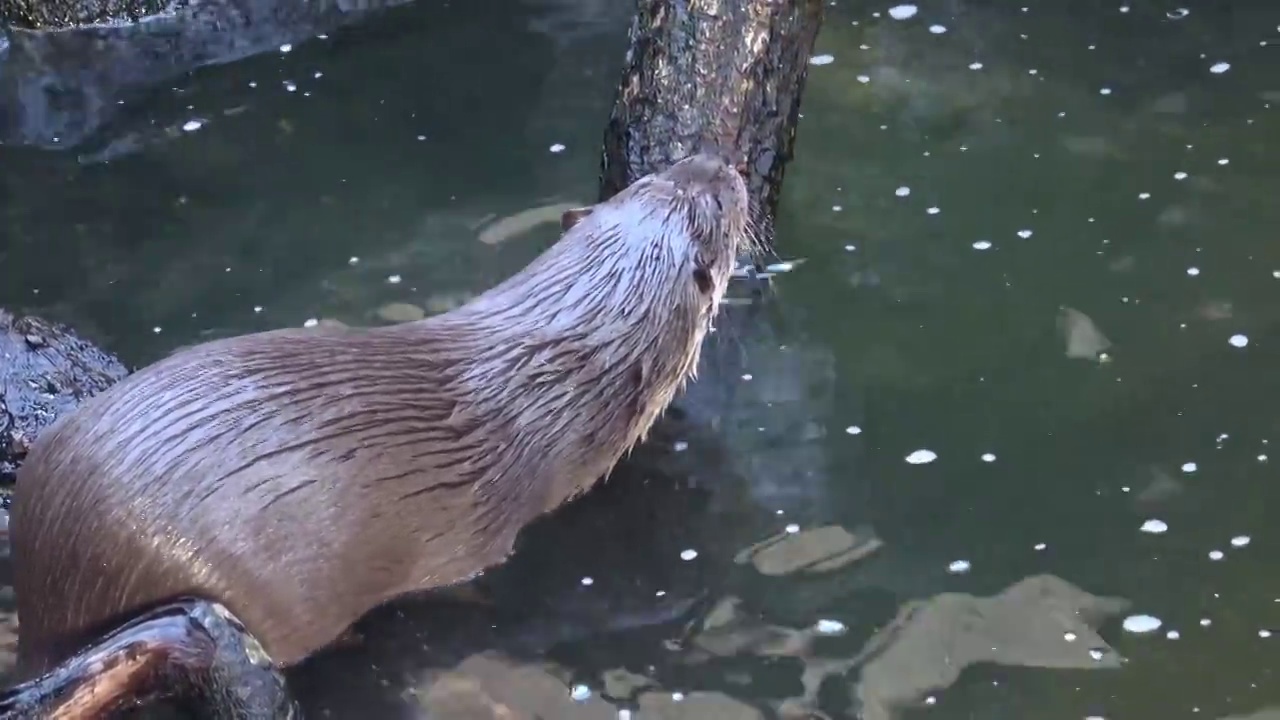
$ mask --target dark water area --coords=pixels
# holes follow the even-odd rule
[[[1280,434],[1280,243],[1280,6],[1268,3],[947,1],[872,5],[832,2],[817,46],[774,242],[793,265],[739,347],[741,370],[690,390],[696,397],[752,397],[763,410],[711,429],[675,418],[600,490],[531,529],[513,561],[480,581],[488,603],[447,602],[382,611],[360,647],[338,649],[294,674],[313,717],[703,718],[1280,718],[1280,572],[1267,502],[1280,503],[1269,441]],[[448,4],[420,0],[279,51],[191,73],[129,104],[100,136],[75,150],[0,149],[0,305],[66,320],[136,366],[203,339],[327,320],[369,325],[442,310],[512,274],[556,237],[557,207],[595,198],[601,137],[626,45],[629,4],[563,0]]]

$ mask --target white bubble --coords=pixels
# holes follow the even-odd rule
[[[845,432],[850,435],[858,435],[862,433],[862,429],[856,425],[852,425],[845,428]]]
[[[549,146],[549,151],[553,153],[558,153],[562,152],[567,148],[564,144],[556,143]]]
[[[895,191],[895,195],[898,197],[906,197],[910,195],[911,191],[909,187],[905,186],[899,186]]]
[[[983,63],[978,61],[969,64],[969,69],[974,70],[979,70],[983,68]]]
[[[1198,468],[1197,463],[1193,462],[1185,462],[1181,467],[1182,472],[1187,473],[1192,473],[1196,472]]]
[[[348,259],[348,264],[352,266],[357,265],[360,261],[359,257],[353,256]]]
[[[1034,546],[1034,550],[1038,551],[1042,551],[1047,548],[1047,544],[1042,542],[1043,543],[1038,543]]]
[[[1208,627],[1212,625],[1212,620],[1208,618],[1202,618],[1198,623],[1203,627]]]
[[[784,531],[788,534],[797,534],[800,530],[800,525],[793,523],[785,526]]]
[[[948,31],[945,26],[938,24],[930,25],[928,29],[930,33],[935,34],[942,34]]]
[[[186,122],[182,125],[182,130],[186,132],[193,132],[203,127],[204,121],[200,119],[194,119]]]
[[[1151,519],[1144,522],[1140,528],[1141,532],[1156,534],[1161,534],[1167,531],[1168,527],[1166,523],[1157,519]]]
[[[1230,161],[1229,159],[1224,157],[1217,160],[1217,164],[1222,165],[1228,165]]]
[[[152,329],[154,334],[160,334],[162,331],[162,327],[158,326],[156,326]]]
[[[285,81],[283,84],[285,88],[288,92],[296,92],[298,86],[294,82],[290,81]]]
[[[947,569],[949,573],[956,574],[966,574],[971,568],[971,563],[966,560],[957,560],[950,563]]]
[[[933,462],[937,457],[936,453],[927,449],[920,449],[914,451],[907,455],[905,459],[908,464],[925,464]]]
[[[1172,10],[1167,11],[1166,15],[1169,19],[1178,20],[1187,17],[1190,13],[1189,9],[1185,8],[1177,8]]]
[[[1189,267],[1186,271],[1187,275],[1192,276],[1198,276],[1200,273],[1200,268],[1192,266],[1194,267]]]
[[[286,44],[279,45],[279,49],[281,53],[288,53],[292,51],[293,47],[291,44]]]
[[[1066,642],[1073,642],[1077,639],[1077,635],[1072,632],[1065,632],[1063,637]]]
[[[935,207],[930,207],[926,209],[927,214],[934,215],[940,213],[940,208],[933,206]]]
[[[904,20],[914,17],[918,11],[918,7],[913,4],[902,4],[890,8],[888,12],[891,18],[898,20]]]
[[[1169,630],[1166,634],[1166,638],[1172,640],[1176,640],[1180,638],[1180,633],[1176,630]]]
[[[1258,636],[1263,639],[1270,638],[1272,634],[1270,630],[1262,629],[1258,631]]]
[[[818,66],[831,64],[835,59],[833,55],[829,54],[819,54],[821,55],[816,55],[810,58],[809,64]]]
[[[981,460],[988,463],[996,461],[996,455],[990,452],[981,454]]]
[[[1212,65],[1209,69],[1211,73],[1218,74],[1224,73],[1231,68],[1230,63],[1221,61]]]
[[[1179,171],[1174,173],[1173,177],[1177,180],[1182,180],[1189,176],[1187,173],[1182,171]]]
[[[1144,192],[1140,193],[1139,192],[1138,198],[1141,200],[1145,200],[1150,198],[1151,197],[1150,193]]]
[[[684,700],[684,694],[680,692],[673,692],[671,695],[672,700],[676,702],[680,702]]]
[[[1213,561],[1217,561],[1222,560],[1225,556],[1223,552],[1219,550],[1211,550],[1208,554],[1209,559]]]
[[[697,551],[692,549],[685,549],[680,554],[681,559],[685,561],[690,561],[696,558],[698,555]]]
[[[316,327],[319,321],[315,318],[310,318],[305,320],[303,324],[303,328],[309,328]]]
[[[584,586],[590,586],[594,584],[594,578],[588,576],[581,578],[580,582]]]
[[[673,442],[673,450],[676,452],[683,452],[687,450],[689,446],[687,441],[681,441]]]
[[[1252,539],[1247,535],[1234,536],[1230,541],[1231,545],[1238,548],[1248,546]]]
[[[1104,87],[1099,90],[1100,95],[1110,95],[1113,91],[1109,88]]]
[[[578,684],[572,687],[570,693],[571,698],[575,701],[584,701],[590,698],[592,694],[591,690],[585,685]]]
[[[391,284],[397,284],[401,283],[402,279],[400,275],[396,274],[395,275],[391,275],[387,277],[387,282]]]
[[[845,624],[837,620],[819,619],[813,628],[820,634],[825,635],[842,635],[848,630]]]
[[[1028,239],[1033,235],[1033,231],[1029,229],[1023,229],[1016,232],[1017,236],[1023,239]]]
[[[1247,336],[1240,334],[1235,334],[1229,338],[1228,343],[1235,347],[1240,348],[1247,346],[1248,342]]]
[[[856,76],[857,81],[864,84],[869,83],[871,79],[870,77],[866,75],[861,74]]]
[[[980,240],[972,243],[972,247],[977,250],[986,250],[990,249],[993,245],[990,241],[986,240]]]
[[[1146,633],[1151,632],[1157,629],[1162,625],[1162,621],[1154,616],[1139,614],[1130,616],[1125,618],[1122,625],[1126,631],[1134,633]]]

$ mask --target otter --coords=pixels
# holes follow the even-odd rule
[[[563,237],[513,277],[451,313],[389,327],[286,329],[204,343],[149,365],[60,419],[36,439],[19,474],[13,505],[12,537],[19,619],[19,672],[28,677],[49,673],[96,639],[147,612],[173,612],[173,603],[204,602],[247,634],[249,645],[276,667],[293,665],[327,646],[371,609],[395,598],[463,582],[506,559],[526,524],[592,487],[646,432],[691,376],[740,252],[755,249],[747,187],[736,168],[714,155],[697,154],[641,179],[607,201],[566,214]]]
[[[360,617],[389,600],[466,581],[507,558],[522,527],[595,485],[640,440],[695,371],[704,335],[709,331],[740,252],[755,249],[747,189],[738,170],[715,155],[698,153],[596,205],[565,214],[563,237],[520,272],[456,310],[414,322],[375,328],[283,329],[192,346],[144,368],[59,420],[36,439],[19,473],[10,526],[19,617],[19,667],[24,678],[49,673],[90,644],[148,612],[162,616],[185,603],[206,604],[195,624],[226,620],[246,633],[244,652],[275,668],[290,666],[333,643]]]

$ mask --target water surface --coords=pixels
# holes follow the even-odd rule
[[[505,704],[523,717],[617,717],[616,708],[645,708],[640,717],[782,717],[951,718],[1243,718],[1280,705],[1275,679],[1280,581],[1267,501],[1280,502],[1270,460],[1280,355],[1280,147],[1280,9],[1263,3],[946,2],[869,6],[832,2],[816,52],[776,236],[780,255],[805,261],[775,280],[776,295],[755,317],[732,372],[710,378],[693,393],[746,408],[715,430],[677,425],[658,432],[650,451],[665,473],[637,458],[607,487],[533,530],[517,558],[488,580],[496,608],[439,607],[430,637],[388,634],[392,657],[429,646],[449,662],[369,661],[359,652],[299,677],[299,688],[333,716],[417,717],[422,704],[458,718],[468,702]],[[68,320],[136,365],[202,339],[327,319],[366,325],[394,319],[389,302],[439,311],[505,278],[556,237],[553,221],[482,243],[484,227],[521,210],[594,198],[600,139],[625,47],[626,11],[587,15],[568,3],[532,3],[498,12],[422,1],[283,51],[197,72],[129,107],[120,135],[197,120],[200,127],[122,154],[0,150],[0,303]],[[800,569],[794,557],[737,554],[767,539],[816,554]],[[486,656],[441,679],[439,670],[489,647],[520,660],[518,672]],[[360,684],[418,687],[371,706]]]

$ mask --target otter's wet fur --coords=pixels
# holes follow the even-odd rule
[[[19,657],[24,676],[45,671],[95,635],[145,608],[182,595],[216,601],[232,610],[279,665],[291,665],[328,644],[371,608],[397,596],[464,581],[509,555],[518,532],[532,520],[592,486],[642,437],[696,368],[701,343],[715,315],[738,254],[751,243],[747,191],[739,174],[713,156],[694,156],[639,181],[609,200],[566,218],[566,235],[521,272],[457,310],[421,321],[372,329],[288,329],[226,339],[192,347],[141,370],[60,420],[37,439],[19,475],[11,525],[20,625]]]

